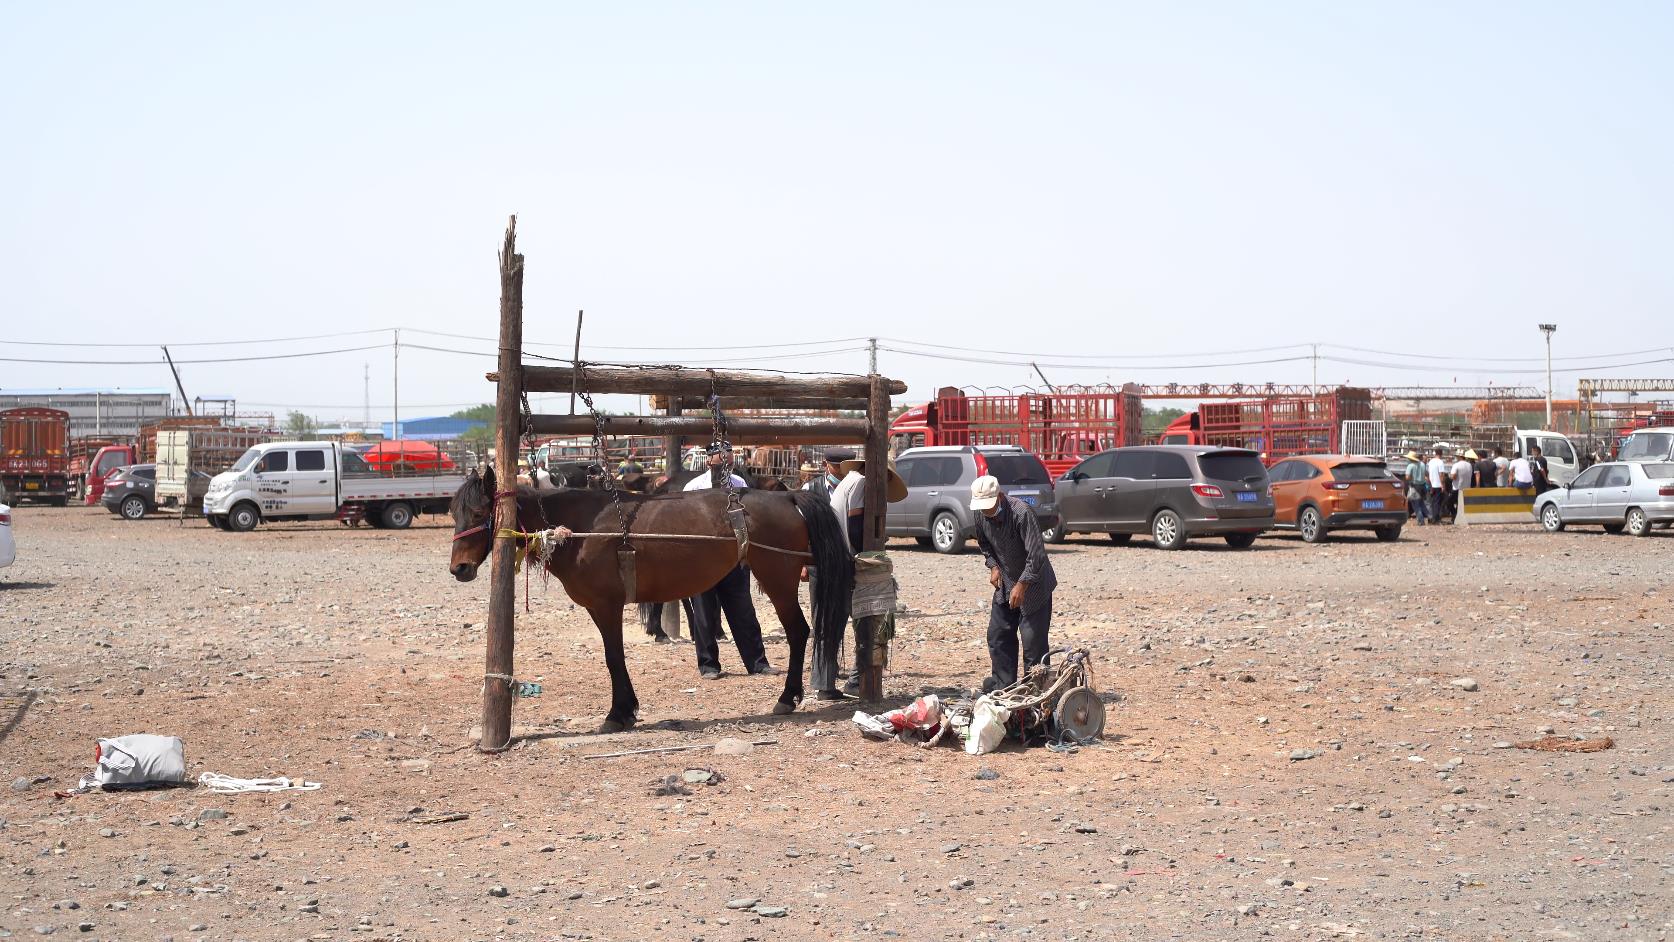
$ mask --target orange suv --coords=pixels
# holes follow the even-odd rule
[[[1404,482],[1397,479],[1381,460],[1347,455],[1314,455],[1289,458],[1274,465],[1269,472],[1275,508],[1275,527],[1298,530],[1307,543],[1322,543],[1331,531],[1345,529],[1372,529],[1380,541],[1396,541],[1408,516]]]

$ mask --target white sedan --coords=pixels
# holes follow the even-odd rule
[[[0,503],[0,568],[8,567],[15,561],[15,545],[12,533],[11,522],[11,507],[4,503]]]
[[[1536,519],[1548,532],[1557,532],[1576,524],[1601,524],[1606,532],[1646,536],[1653,527],[1666,528],[1674,519],[1674,462],[1630,462],[1599,463],[1580,474],[1570,485],[1545,492],[1535,499],[1532,510]]]

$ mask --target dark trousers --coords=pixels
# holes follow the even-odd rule
[[[750,591],[750,569],[742,564],[733,569],[713,589],[685,602],[700,671],[720,671],[719,650],[717,638],[723,611],[744,668],[751,673],[769,667],[762,638],[762,630],[754,609]]]
[[[1009,607],[1003,600],[997,598],[992,602],[987,638],[991,661],[991,675],[995,680],[996,688],[1010,685],[1018,681],[1019,636],[1020,636],[1025,669],[1041,662],[1046,656],[1049,648],[1048,637],[1052,606],[1050,598],[1034,610],[1027,612]]]
[[[1440,523],[1446,508],[1446,493],[1441,487],[1432,487],[1428,495],[1429,499],[1430,521],[1434,523]]]

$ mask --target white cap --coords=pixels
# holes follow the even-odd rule
[[[989,509],[995,506],[1000,496],[1000,487],[997,478],[991,475],[985,475],[978,478],[972,483],[970,509],[980,511]]]

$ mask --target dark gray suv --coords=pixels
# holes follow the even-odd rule
[[[944,554],[960,554],[975,531],[977,513],[969,508],[971,483],[986,473],[996,477],[1003,493],[1031,505],[1043,534],[1059,523],[1051,475],[1036,455],[1014,446],[931,446],[907,449],[898,456],[896,468],[909,489],[907,499],[889,505],[885,528],[888,536],[910,536]]]
[[[1057,542],[1070,533],[1106,532],[1114,542],[1125,543],[1135,534],[1149,534],[1161,549],[1180,549],[1190,537],[1218,535],[1235,548],[1249,548],[1262,531],[1273,527],[1275,509],[1267,472],[1255,451],[1199,445],[1168,445],[1118,448],[1089,457],[1068,472],[1057,483],[1058,510],[1063,523],[1046,535]]]

